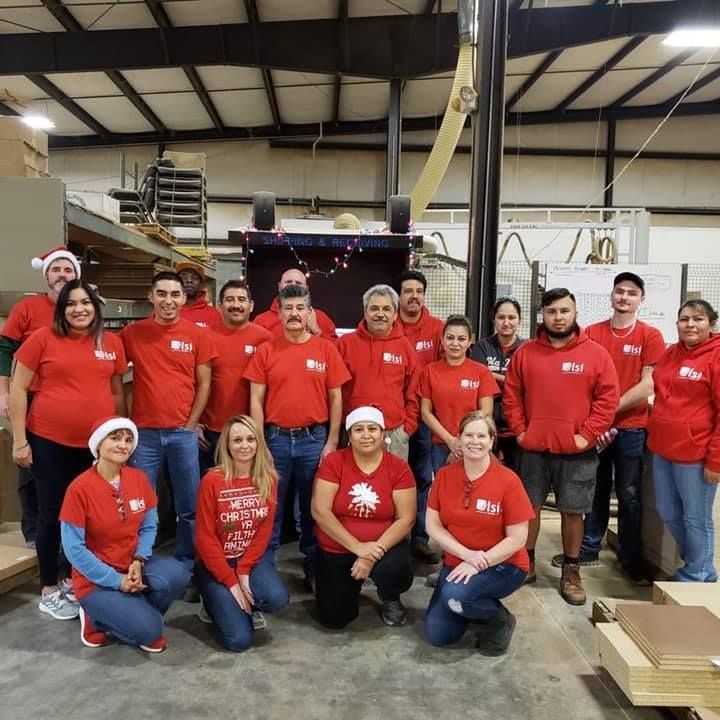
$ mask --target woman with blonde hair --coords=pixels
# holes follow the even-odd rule
[[[253,420],[244,414],[229,418],[221,431],[216,452],[217,466],[206,473],[201,482],[196,513],[197,581],[205,609],[216,629],[219,641],[225,648],[239,653],[252,645],[255,627],[265,627],[261,612],[275,612],[286,606],[289,598],[287,588],[274,566],[271,553],[266,552],[270,542],[277,503],[277,478],[271,458],[262,434]]]

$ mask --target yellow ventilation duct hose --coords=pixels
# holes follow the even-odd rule
[[[411,193],[411,215],[413,220],[418,220],[426,209],[434,196],[445,174],[454,153],[464,127],[467,115],[459,112],[452,107],[452,103],[459,95],[460,88],[464,86],[472,86],[473,58],[473,47],[471,42],[460,44],[456,71],[450,97],[438,135],[420,176]]]

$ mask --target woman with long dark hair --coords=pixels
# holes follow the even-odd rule
[[[37,486],[39,513],[36,545],[42,589],[39,609],[56,619],[72,619],[78,617],[78,607],[69,582],[58,585],[58,554],[60,546],[60,528],[58,518],[65,492],[72,480],[90,467],[93,459],[86,444],[93,425],[99,418],[126,414],[121,379],[128,366],[122,344],[115,335],[103,331],[101,305],[96,293],[86,281],[72,280],[63,287],[56,304],[53,327],[37,329],[16,353],[16,366],[11,383],[10,413],[13,435],[13,460],[21,467],[32,467]],[[28,393],[31,387],[35,395],[28,415]]]

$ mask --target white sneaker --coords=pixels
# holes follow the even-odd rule
[[[213,624],[213,620],[205,608],[201,598],[197,615],[201,622],[208,624]]]
[[[267,622],[262,612],[255,610],[252,613],[253,629],[256,631],[265,629],[267,626]]]
[[[77,618],[79,614],[79,606],[69,601],[59,589],[41,597],[38,606],[40,611],[45,613],[58,620],[72,620]]]

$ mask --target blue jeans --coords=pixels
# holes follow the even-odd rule
[[[609,523],[610,497],[614,476],[615,490],[618,501],[618,537],[619,541],[618,558],[624,568],[634,568],[641,564],[641,490],[646,433],[644,429],[620,429],[613,443],[599,454],[599,462],[596,474],[596,484],[592,511],[585,516],[581,556],[597,556]]]
[[[429,428],[421,422],[418,428],[409,441],[408,462],[416,482],[417,492],[417,508],[416,521],[411,534],[411,541],[427,543],[429,538],[425,529],[425,521],[427,501],[433,478],[433,471],[431,459],[431,434]]]
[[[175,557],[191,569],[194,562],[194,534],[196,499],[200,480],[198,436],[195,432],[181,428],[175,429],[149,429],[141,428],[139,432],[139,443],[130,460],[131,465],[145,472],[153,488],[156,489],[163,466],[166,462],[172,489],[177,520]]]
[[[300,550],[305,556],[305,574],[312,574],[312,565],[317,545],[314,533],[314,524],[311,513],[311,503],[313,483],[327,435],[326,427],[317,425],[292,431],[284,431],[270,424],[266,429],[265,437],[278,474],[278,501],[270,547],[273,554],[279,548],[289,488],[294,484],[299,500],[301,532],[299,546]]]
[[[449,448],[444,444],[433,444],[431,450],[431,460],[433,473],[437,474],[440,469],[445,465],[450,454]]]
[[[218,441],[220,436],[219,432],[205,428],[203,432],[205,439],[210,445],[210,449],[206,450],[199,447],[199,457],[200,477],[204,476],[207,471],[216,466],[215,455]]]
[[[219,642],[227,649],[236,652],[240,652],[252,646],[254,633],[252,617],[241,608],[226,586],[216,580],[202,564],[198,563],[196,567],[196,578],[205,608],[213,621]],[[250,589],[255,600],[255,608],[264,612],[275,612],[284,608],[289,602],[288,589],[275,568],[271,556],[268,551],[251,570],[249,576]],[[230,561],[233,567],[237,562]]]
[[[163,634],[163,617],[172,603],[184,593],[190,579],[190,572],[186,566],[173,558],[161,557],[152,557],[147,562],[143,571],[143,580],[148,589],[140,593],[125,593],[118,590],[106,588],[97,588],[79,600],[81,606],[97,629],[112,634],[124,643],[137,646],[150,644]]]
[[[473,620],[486,620],[495,616],[499,609],[499,599],[507,597],[521,587],[527,577],[525,572],[513,564],[501,563],[469,578],[468,584],[448,582],[447,577],[452,569],[444,564],[439,575],[438,582],[427,609],[425,620],[425,629],[427,638],[432,645],[439,646],[453,644],[459,641]],[[448,604],[451,599],[461,603],[461,612],[452,611]]]
[[[679,554],[685,565],[676,572],[675,578],[680,581],[715,582],[718,576],[714,564],[714,538],[713,505],[717,489],[717,484],[705,482],[703,475],[704,463],[678,463],[670,461],[658,455],[653,455],[653,472],[656,507],[658,514],[675,540]]]

